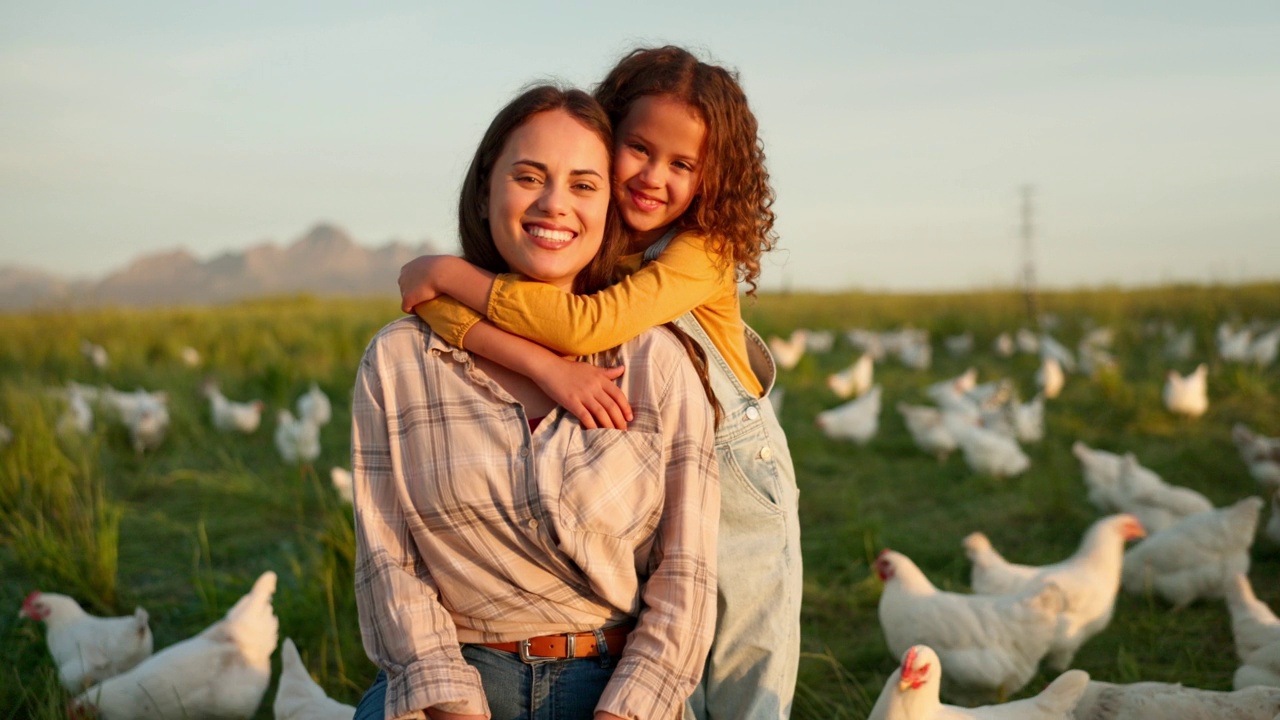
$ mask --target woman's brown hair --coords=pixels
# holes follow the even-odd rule
[[[769,180],[762,143],[758,135],[758,126],[735,72],[703,62],[686,50],[673,46],[634,49],[616,65],[594,91],[615,127],[622,122],[634,101],[645,96],[666,96],[684,103],[698,112],[707,130],[702,168],[702,177],[695,200],[677,222],[681,228],[702,233],[714,255],[734,267],[736,280],[749,284],[748,293],[754,295],[760,270],[760,257],[775,246],[777,238],[773,230],[775,215],[771,208],[775,198]]]

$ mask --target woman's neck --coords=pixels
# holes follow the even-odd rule
[[[549,414],[556,406],[555,402],[541,390],[533,380],[478,355],[472,354],[474,361],[480,369],[506,391],[524,407],[528,418],[538,418]]]

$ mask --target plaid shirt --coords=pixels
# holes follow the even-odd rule
[[[676,717],[699,680],[715,625],[715,550],[719,497],[711,413],[696,375],[681,346],[665,331],[652,330],[619,348],[626,371],[620,382],[636,415],[626,431],[583,429],[576,419],[558,407],[531,433],[523,407],[472,362],[469,354],[446,344],[415,316],[386,325],[371,342],[362,361],[354,390],[352,439],[357,551],[355,574],[360,623],[366,654],[388,674],[387,717],[423,718],[426,707],[461,713],[489,714],[479,676],[462,658],[459,643],[499,642],[613,626],[635,618],[638,622],[597,709],[644,720]]]

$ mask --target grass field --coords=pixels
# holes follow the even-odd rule
[[[327,483],[330,466],[349,467],[350,391],[360,354],[376,329],[398,316],[393,301],[346,301],[299,298],[214,308],[0,315],[0,419],[16,437],[0,454],[0,576],[0,710],[0,718],[64,718],[64,699],[37,624],[15,618],[22,599],[32,588],[71,594],[96,614],[123,614],[142,604],[149,611],[157,650],[191,635],[217,619],[268,568],[280,575],[275,601],[281,636],[294,638],[309,669],[332,697],[353,705],[375,672],[361,649],[352,588],[351,512]],[[888,360],[875,370],[885,395],[880,432],[866,447],[828,440],[812,425],[815,413],[839,404],[823,381],[858,355],[841,340],[829,354],[808,355],[778,379],[787,392],[781,415],[798,472],[805,565],[802,658],[796,718],[863,718],[896,663],[887,651],[875,616],[880,584],[868,564],[885,545],[909,555],[940,588],[967,589],[968,568],[959,540],[972,530],[984,530],[1011,561],[1040,564],[1069,556],[1097,512],[1087,504],[1072,441],[1114,451],[1131,451],[1169,482],[1195,488],[1221,506],[1257,491],[1230,440],[1230,425],[1243,421],[1264,434],[1280,436],[1280,370],[1220,363],[1211,349],[1219,320],[1279,319],[1280,283],[1240,287],[1172,287],[1141,291],[1104,290],[1044,295],[1040,307],[1062,319],[1056,337],[1073,348],[1086,321],[1116,327],[1120,371],[1095,381],[1072,374],[1061,396],[1047,406],[1047,439],[1028,448],[1031,470],[1004,482],[973,475],[957,455],[942,464],[916,449],[892,404],[899,400],[924,402],[923,386],[975,366],[983,380],[1009,376],[1030,397],[1037,359],[1025,354],[1002,360],[989,351],[995,334],[1026,324],[1021,297],[1007,292],[920,296],[854,294],[765,296],[743,308],[748,321],[767,337],[796,327],[889,329],[909,324],[930,330],[936,343],[932,370],[915,372]],[[1122,596],[1111,627],[1083,647],[1074,665],[1109,681],[1161,680],[1228,690],[1236,664],[1224,605],[1205,601],[1174,614],[1156,598]],[[334,419],[322,432],[323,453],[311,472],[281,462],[272,444],[273,411],[251,437],[215,433],[198,386],[211,374],[231,399],[261,398],[272,408],[290,406],[314,379],[333,399]],[[169,391],[172,422],[162,446],[137,456],[123,427],[99,413],[90,437],[61,437],[53,430],[63,406],[47,390],[70,381]],[[1142,335],[1145,321],[1166,319],[1197,331],[1197,359],[1210,363],[1210,410],[1194,422],[1170,416],[1159,401],[1166,369],[1159,340]],[[1280,606],[1280,548],[1258,539],[1251,576],[1261,600]],[[954,359],[937,347],[941,336],[972,329],[978,342],[972,356]],[[98,371],[78,351],[82,338],[105,345],[112,364]],[[182,346],[197,348],[204,364],[192,369],[179,360]],[[272,684],[256,717],[271,718]],[[1027,686],[1040,689],[1050,677],[1043,674]]]

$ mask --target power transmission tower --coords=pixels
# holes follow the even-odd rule
[[[1021,235],[1023,260],[1022,279],[1024,300],[1029,321],[1033,327],[1039,329],[1039,314],[1037,308],[1037,297],[1036,276],[1033,249],[1033,186],[1024,184],[1021,188]]]

